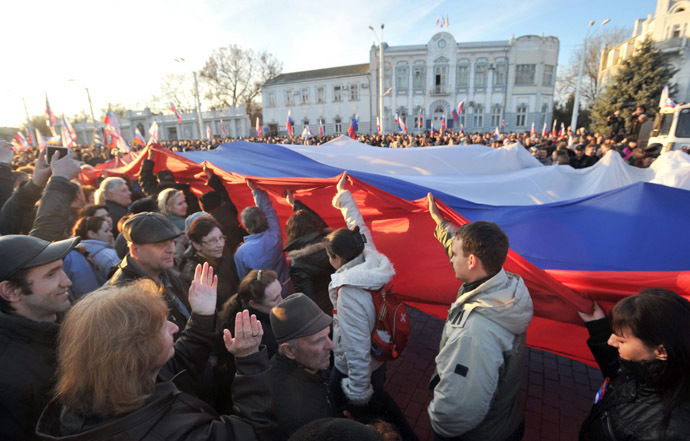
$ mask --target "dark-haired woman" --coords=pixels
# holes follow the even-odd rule
[[[656,440],[677,441],[690,439],[690,302],[672,291],[656,288],[642,290],[638,295],[627,297],[616,304],[611,311],[610,321],[606,319],[604,312],[595,302],[594,314],[580,313],[591,336],[587,342],[606,379],[596,396],[593,408],[581,427],[580,440],[633,440],[637,441]]]
[[[223,305],[237,289],[239,282],[233,257],[231,253],[225,245],[226,237],[221,230],[221,226],[216,219],[209,215],[204,214],[195,219],[191,224],[187,234],[190,240],[190,245],[183,255],[180,266],[181,270],[180,278],[189,284],[193,281],[196,265],[208,262],[213,268],[218,277],[218,299],[217,308],[220,309]]]
[[[223,306],[218,316],[219,329],[233,329],[237,312],[247,309],[261,323],[263,331],[262,343],[266,348],[270,359],[277,351],[277,345],[270,322],[270,310],[282,300],[281,294],[282,288],[275,272],[271,270],[251,270],[240,283],[238,290]],[[222,349],[224,344],[222,340],[218,341],[219,350],[217,351],[219,355],[214,371],[215,376],[214,381],[216,394],[215,399],[215,406],[221,413],[232,409],[232,399],[227,392],[232,384],[235,372],[235,362],[233,356]]]
[[[78,219],[72,230],[73,236],[81,238],[81,242],[85,247],[88,254],[88,258],[93,266],[95,274],[99,283],[102,284],[107,280],[112,268],[120,263],[121,259],[118,256],[114,248],[114,240],[111,232],[111,228],[106,219],[95,216],[86,216]]]
[[[337,270],[331,276],[329,293],[334,311],[333,318],[334,364],[330,384],[331,392],[337,408],[348,411],[356,418],[378,417],[394,424],[399,428],[404,439],[413,440],[417,439],[399,408],[383,387],[385,380],[385,364],[371,356],[371,336],[376,320],[376,312],[370,290],[377,290],[390,282],[396,272],[387,257],[376,250],[369,230],[352,195],[345,187],[348,173],[344,172],[337,185],[337,192],[332,204],[341,211],[349,229],[342,228],[328,234],[326,247],[331,265]]]
[[[286,240],[287,246],[283,249],[288,253],[290,278],[294,286],[296,292],[301,292],[308,296],[328,315],[332,315],[332,305],[329,297],[328,288],[331,279],[331,275],[335,270],[330,263],[326,248],[326,237],[331,231],[321,217],[302,202],[295,199],[289,188],[286,192],[286,200],[292,206],[294,213],[286,223]]]

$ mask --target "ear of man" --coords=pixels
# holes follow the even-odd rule
[[[18,302],[21,295],[21,287],[9,281],[2,281],[0,284],[0,295],[3,299],[9,303],[14,303]]]
[[[283,355],[289,359],[294,360],[296,359],[295,349],[294,348],[289,342],[284,342],[280,344],[280,349]]]

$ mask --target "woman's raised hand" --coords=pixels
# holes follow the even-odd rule
[[[596,301],[593,301],[593,307],[594,309],[592,314],[590,314],[580,311],[578,313],[584,322],[588,322],[601,319],[606,317],[605,313],[601,307],[600,307]]]
[[[195,275],[188,293],[188,298],[192,311],[197,314],[204,315],[213,315],[216,309],[217,295],[217,283],[218,277],[214,273],[212,265],[211,267],[206,261],[203,265],[198,264],[195,270]]]
[[[347,180],[348,174],[346,170],[342,175],[340,179],[337,184],[337,191],[340,192],[344,191],[347,183]]]
[[[262,340],[263,332],[261,322],[257,320],[255,315],[250,315],[248,309],[236,314],[234,338],[228,329],[223,330],[223,337],[226,349],[236,357],[244,357],[252,354],[258,351]]]

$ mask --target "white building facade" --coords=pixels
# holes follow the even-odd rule
[[[439,129],[442,116],[446,120],[448,128],[457,131],[462,127],[467,132],[491,132],[497,127],[502,131],[529,131],[533,123],[540,132],[545,122],[550,130],[559,46],[557,37],[525,36],[504,41],[458,43],[450,33],[440,31],[424,45],[394,46],[383,45],[383,125],[386,133],[399,131],[394,119],[396,112],[405,122],[410,133],[417,133],[432,128]],[[316,135],[319,121],[323,121],[327,135],[346,133],[353,117],[359,114],[359,133],[376,133],[376,118],[379,114],[379,47],[372,46],[367,64],[284,74],[264,84],[262,90],[264,126],[281,135],[285,134],[285,123],[289,110],[296,126],[295,133],[299,135],[307,122]],[[459,122],[453,120],[452,111],[463,99],[465,103]],[[422,115],[421,128],[419,122],[420,111]]]
[[[158,123],[159,133],[159,140],[180,140],[207,139],[207,128],[211,129],[212,137],[217,138],[231,137],[235,138],[251,136],[251,128],[248,116],[243,105],[226,109],[201,112],[203,129],[200,135],[197,112],[181,113],[181,123],[178,123],[177,118],[174,114],[153,114],[149,108],[139,111],[127,110],[127,118],[119,118],[118,123],[123,137],[131,144],[137,127],[143,136],[148,140],[148,130],[153,122]],[[89,144],[93,143],[93,124],[89,122],[82,122],[73,125],[77,136],[77,143]],[[104,125],[100,120],[97,125],[100,130]]]
[[[690,102],[690,45],[688,41],[690,33],[690,0],[657,0],[656,14],[650,14],[645,18],[640,18],[635,21],[632,37],[612,48],[603,48],[598,77],[599,84],[604,87],[611,82],[624,60],[631,55],[648,36],[655,42],[656,47],[668,56],[670,61],[678,71],[671,81],[678,85],[678,92],[674,98],[678,102]]]

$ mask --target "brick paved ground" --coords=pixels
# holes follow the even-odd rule
[[[592,405],[595,392],[602,382],[602,376],[598,370],[575,361],[546,352],[530,349],[522,388],[526,414],[526,430],[524,441],[576,441],[579,427]],[[402,409],[421,441],[433,439],[426,408],[431,398],[427,386],[434,369],[434,358],[438,350],[443,321],[408,307],[412,325],[412,334],[406,350],[398,360],[388,363],[386,389]]]

